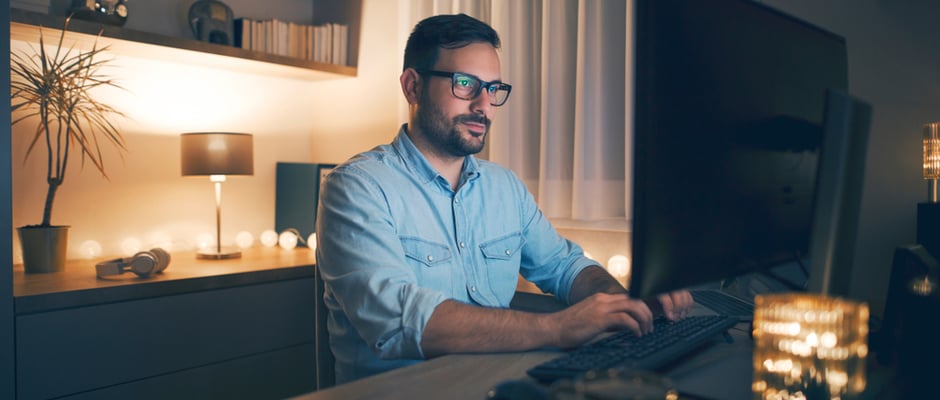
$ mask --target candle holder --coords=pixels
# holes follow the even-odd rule
[[[753,398],[765,400],[826,399],[850,399],[864,391],[866,384],[865,366],[868,349],[867,345],[869,309],[866,303],[819,295],[798,293],[756,295],[753,327],[754,349],[753,364],[754,376],[752,384]]]

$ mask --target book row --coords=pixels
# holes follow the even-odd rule
[[[234,45],[240,48],[318,62],[343,65],[347,65],[348,25],[336,23],[329,23],[314,25],[291,22],[276,19],[264,20],[256,20],[248,18],[236,18],[234,22]]]

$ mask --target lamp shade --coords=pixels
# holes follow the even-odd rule
[[[199,175],[253,175],[253,140],[251,134],[222,132],[198,132],[181,134],[181,172],[182,176]]]

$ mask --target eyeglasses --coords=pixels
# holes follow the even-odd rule
[[[463,100],[473,100],[479,96],[481,92],[485,89],[491,105],[496,106],[501,106],[507,101],[512,88],[510,84],[503,83],[498,81],[486,82],[473,75],[459,72],[450,72],[431,70],[418,71],[428,75],[442,77],[451,78],[452,82],[452,94],[456,97]]]

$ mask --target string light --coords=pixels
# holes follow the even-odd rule
[[[278,240],[278,245],[283,249],[287,250],[291,250],[295,248],[297,244],[298,240],[298,235],[291,230],[286,230],[279,235]]]
[[[273,230],[266,230],[261,233],[260,238],[261,243],[266,247],[273,247],[278,244],[279,239],[279,235]]]
[[[235,240],[238,247],[242,249],[246,249],[252,247],[254,240],[254,236],[250,232],[246,231],[240,231],[236,236]]]

